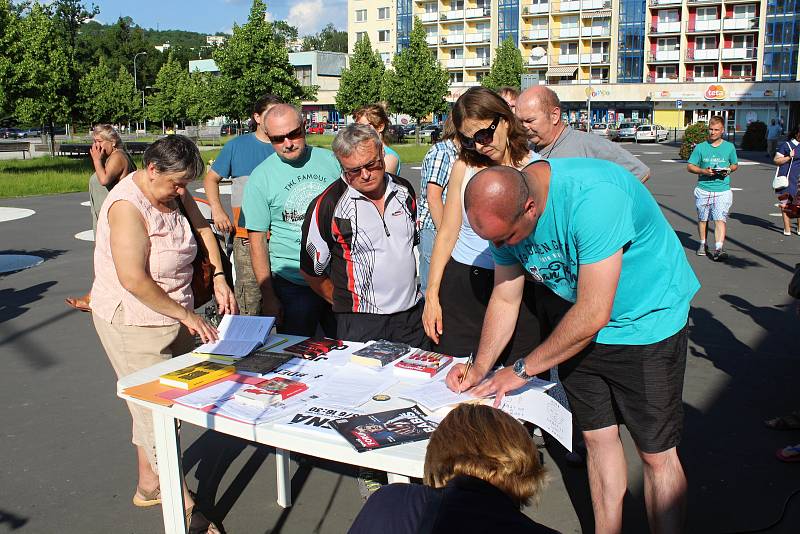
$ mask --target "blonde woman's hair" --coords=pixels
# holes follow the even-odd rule
[[[476,404],[461,404],[447,415],[432,436],[427,449],[424,467],[424,483],[435,488],[443,487],[455,476],[464,475],[482,479],[501,490],[521,506],[530,503],[533,498],[537,498],[546,483],[546,473],[539,460],[539,454],[530,436],[521,424],[508,414],[492,407]]]
[[[390,120],[385,108],[378,104],[372,104],[370,105],[364,106],[354,111],[352,117],[357,122],[360,118],[365,117],[369,123],[378,132],[384,142],[386,141],[389,133]]]
[[[107,141],[112,142],[116,148],[122,148],[123,143],[121,137],[112,125],[108,124],[96,124],[92,130],[92,134],[100,137]]]

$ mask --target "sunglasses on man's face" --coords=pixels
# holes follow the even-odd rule
[[[472,150],[476,150],[476,143],[483,145],[491,144],[494,133],[502,116],[498,115],[493,121],[489,127],[476,131],[472,137],[468,137],[460,132],[459,133],[460,142],[464,149]]]
[[[343,172],[346,177],[351,180],[359,177],[362,175],[362,171],[365,169],[369,172],[371,172],[383,169],[384,165],[382,158],[380,157],[364,165],[357,167],[349,169],[344,169]]]
[[[304,130],[302,125],[297,128],[298,129],[293,130],[286,134],[282,135],[275,135],[277,136],[268,135],[270,142],[274,144],[280,144],[284,142],[287,138],[291,140],[295,140],[299,139],[304,136]]]

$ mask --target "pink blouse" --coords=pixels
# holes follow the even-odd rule
[[[128,201],[139,210],[145,222],[150,244],[147,254],[147,272],[169,297],[188,310],[193,310],[194,299],[191,287],[193,272],[192,262],[197,252],[197,245],[187,219],[176,209],[168,213],[163,213],[153,206],[129,174],[130,179],[122,179],[109,194],[104,202],[99,216],[95,241],[94,264],[95,279],[91,290],[92,312],[107,322],[111,321],[117,306],[122,305],[126,325],[139,326],[159,326],[177,324],[177,320],[152,310],[123,288],[118,278],[111,252],[108,210],[116,201]]]

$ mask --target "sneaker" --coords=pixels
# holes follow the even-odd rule
[[[784,236],[791,236],[791,231],[788,230],[784,230],[783,233]]]
[[[359,491],[363,501],[365,504],[369,497],[387,483],[385,475],[365,468],[359,468],[357,482]]]
[[[724,261],[728,259],[728,254],[722,249],[716,249],[712,254],[711,259],[715,262],[719,262]]]
[[[705,256],[707,253],[707,249],[708,249],[707,245],[703,244],[701,244],[699,248],[697,250],[697,255],[700,256]]]

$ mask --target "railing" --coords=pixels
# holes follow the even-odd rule
[[[563,27],[553,30],[553,34],[554,38],[578,38],[580,34],[580,29],[577,27],[572,27],[566,28]]]
[[[688,48],[686,51],[686,55],[685,57],[686,61],[697,61],[714,60],[718,60],[720,56],[720,52],[719,49],[704,49]]]
[[[738,60],[742,59],[751,60],[755,60],[757,57],[757,48],[722,48],[722,60]]]
[[[688,83],[711,83],[719,81],[718,76],[697,76],[697,77],[692,74],[687,74],[685,80]]]
[[[677,74],[673,75],[665,75],[661,76],[657,75],[648,75],[647,78],[648,83],[677,83],[681,81]]]
[[[722,3],[722,0],[685,0],[687,1],[687,5],[696,5],[701,4],[699,5],[708,4],[718,4]]]
[[[649,4],[652,7],[660,7],[665,6],[678,5],[682,4],[682,0],[650,0]]]
[[[478,57],[474,58],[466,58],[464,65],[467,68],[476,68],[485,67],[489,66],[491,62],[489,57]]]
[[[564,12],[580,11],[581,2],[578,0],[566,0],[568,1],[554,2],[553,5],[553,11]]]
[[[669,22],[665,22],[659,21],[656,23],[651,25],[650,34],[676,33],[680,33],[681,29],[681,21]]]
[[[686,29],[687,33],[705,32],[714,31],[719,31],[721,27],[721,19],[713,19],[711,20],[695,20],[686,22]]]
[[[470,8],[465,11],[465,18],[481,18],[490,17],[491,13],[491,7],[484,7],[482,8]]]
[[[581,10],[592,10],[611,9],[611,0],[583,0],[581,4]]]
[[[438,21],[439,17],[439,16],[438,12],[427,12],[419,15],[421,22],[425,23],[429,23]]]
[[[727,74],[723,74],[721,77],[722,80],[729,81],[755,81],[755,75],[743,76],[738,76]]]
[[[579,62],[579,54],[565,54],[553,55],[551,58],[551,63],[555,65],[577,65]]]
[[[547,66],[549,62],[547,57],[549,56],[545,55],[537,58],[532,56],[527,60],[526,65],[531,66]]]
[[[523,33],[521,38],[523,41],[530,40],[547,40],[549,37],[549,29],[537,29],[535,30],[528,30],[527,32]]]
[[[657,50],[656,52],[652,52],[652,51],[648,53],[648,61],[653,62],[663,61],[676,62],[680,60],[680,49],[676,49],[672,50]]]
[[[549,3],[540,3],[538,4],[532,4],[523,6],[522,12],[523,16],[528,15],[540,14],[545,13],[549,13],[550,9]]]
[[[449,20],[464,19],[464,9],[459,10],[453,10],[443,11],[439,12],[440,20]]]
[[[436,34],[431,34],[426,36],[426,42],[429,46],[432,45],[436,45],[439,41],[438,35]]]
[[[462,44],[464,41],[464,33],[449,33],[451,34],[441,35],[440,38],[440,42],[445,45],[456,44]]]
[[[723,21],[723,30],[754,30],[759,28],[759,18],[728,18]]]
[[[460,68],[464,66],[464,59],[462,58],[458,58],[454,59],[449,59],[447,62],[447,68]]]
[[[478,43],[489,42],[491,39],[491,32],[485,31],[486,32],[470,33],[466,34],[466,38],[465,43]]]
[[[611,31],[609,27],[601,26],[590,26],[581,28],[581,35],[584,37],[610,37]]]
[[[585,53],[580,55],[580,62],[583,64],[598,64],[609,63],[610,59],[610,53]]]

